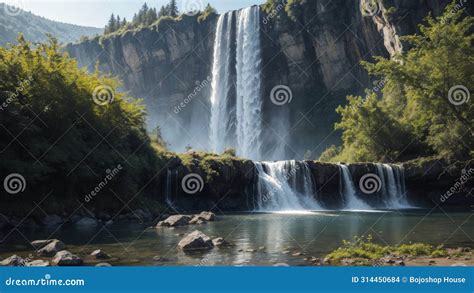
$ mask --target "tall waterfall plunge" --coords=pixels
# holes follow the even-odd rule
[[[318,210],[322,209],[315,199],[316,192],[313,177],[309,168],[305,162],[293,161],[280,161],[276,162],[256,162],[255,165],[258,173],[257,192],[258,209],[266,211],[303,210]]]
[[[210,143],[213,151],[220,153],[227,147],[235,147],[239,156],[254,159],[261,159],[261,142],[262,124],[260,115],[262,110],[261,85],[261,68],[260,9],[257,5],[242,10],[229,12],[220,16],[218,20],[214,45],[214,55],[212,71],[211,115],[210,130]],[[231,37],[235,36],[235,40]]]

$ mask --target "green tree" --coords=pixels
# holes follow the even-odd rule
[[[419,34],[402,37],[410,49],[389,59],[377,57],[375,63],[362,62],[370,74],[384,80],[383,99],[378,99],[376,95],[369,92],[365,100],[360,97],[348,97],[349,105],[337,109],[342,118],[335,128],[343,130],[343,146],[334,157],[328,158],[330,154],[334,154],[334,148],[324,154],[324,160],[372,161],[379,160],[398,160],[430,155],[435,155],[450,159],[463,160],[472,158],[474,146],[474,107],[469,98],[474,80],[473,16],[466,15],[452,3],[447,6],[444,14],[438,18],[427,17],[425,25],[421,25]]]

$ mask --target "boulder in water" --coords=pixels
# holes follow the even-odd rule
[[[109,259],[110,257],[110,256],[101,250],[100,249],[96,249],[98,250],[93,251],[90,255],[97,259]]]
[[[48,239],[46,240],[37,240],[33,241],[30,243],[34,248],[35,250],[40,249],[54,241],[56,239]]]
[[[224,238],[220,237],[216,238],[212,240],[214,246],[222,246],[227,244],[227,243]]]
[[[43,247],[37,251],[38,254],[42,256],[53,256],[58,252],[64,249],[65,248],[65,244],[59,240],[55,240],[57,239],[53,240],[48,244]]]
[[[52,261],[54,265],[55,264],[59,266],[79,266],[83,263],[82,259],[68,251],[64,250],[57,252]]]
[[[201,212],[198,216],[206,221],[215,221],[216,217],[214,213],[210,212],[202,211],[204,212]]]
[[[185,236],[178,244],[178,248],[184,251],[201,250],[205,250],[212,249],[214,246],[212,239],[200,231],[196,230],[191,233]]]
[[[25,260],[21,257],[17,255],[13,255],[9,257],[0,262],[0,266],[22,266],[25,264]]]
[[[196,216],[194,216],[189,222],[189,224],[205,224],[206,222],[206,220],[202,218],[198,215]]]
[[[101,263],[99,263],[94,266],[98,267],[109,267],[113,266],[109,263],[103,262]]]
[[[167,219],[158,223],[157,226],[171,227],[182,226],[188,225],[190,220],[191,220],[191,217],[186,215],[174,215],[167,218]]]

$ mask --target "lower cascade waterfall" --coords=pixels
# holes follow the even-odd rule
[[[260,30],[260,6],[254,6],[238,11],[232,11],[220,16],[218,20],[214,45],[212,75],[210,133],[210,146],[212,151],[220,153],[227,147],[235,147],[239,156],[254,159],[261,159],[261,143],[262,124],[260,115],[262,110],[261,83],[261,68],[262,64]],[[231,38],[235,36],[235,41]]]
[[[314,179],[309,168],[305,162],[300,162],[294,161],[262,162],[254,162],[258,173],[257,194],[258,209],[262,211],[308,210],[320,210],[322,209],[315,199],[316,192]]]
[[[388,209],[412,208],[407,199],[404,176],[404,171],[402,167],[396,165],[386,164],[376,164],[376,174],[371,175],[376,175],[378,183],[375,186],[378,192],[371,194],[365,194],[361,191],[360,193],[356,188],[356,184],[353,180],[348,166],[343,164],[339,164],[340,172],[340,189],[343,195],[345,203],[345,209],[352,210],[367,210],[375,208],[363,201],[363,196],[379,196],[383,205],[377,207]]]
[[[380,193],[383,198],[386,208],[394,209],[407,208],[413,207],[408,203],[407,198],[404,176],[404,170],[401,166],[386,164],[376,164],[377,175],[378,175],[382,184],[381,188]]]
[[[340,186],[344,197],[345,205],[345,209],[356,210],[367,210],[372,208],[362,200],[356,196],[356,189],[348,166],[339,163],[340,173],[341,174],[340,181]]]

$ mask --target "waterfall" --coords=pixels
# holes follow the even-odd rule
[[[260,11],[258,6],[252,6],[239,12],[237,27],[237,44],[236,57],[237,61],[236,65],[237,71],[237,134],[238,150],[242,156],[259,160],[261,144],[260,138],[261,132],[261,110],[262,106],[261,95],[261,55],[260,32]]]
[[[310,170],[305,162],[298,162],[294,161],[262,162],[256,162],[255,164],[257,171],[258,180],[257,185],[257,197],[258,205],[260,210],[271,211],[300,210],[318,210],[322,209],[315,199],[316,192],[314,180]]]
[[[228,143],[225,139],[230,123],[230,116],[228,112],[228,108],[229,98],[228,94],[230,85],[231,43],[230,37],[232,27],[233,13],[232,12],[221,15],[218,19],[214,46],[212,74],[211,108],[210,135],[210,141],[212,150],[216,152],[220,153],[224,150]]]
[[[235,147],[239,156],[254,159],[261,159],[261,143],[262,124],[260,116],[262,110],[261,87],[261,69],[262,65],[260,31],[260,6],[253,6],[236,12],[230,12],[220,16],[218,20],[214,45],[212,76],[210,134],[210,142],[212,150],[220,153],[227,147]],[[235,93],[235,99],[230,98]],[[235,108],[235,113],[229,113]],[[235,84],[235,89],[231,88]],[[235,40],[231,37],[235,36]],[[231,73],[235,70],[235,74]]]
[[[176,196],[176,190],[173,190],[173,179],[176,183],[178,176],[178,172],[176,169],[173,173],[173,171],[169,169],[167,171],[167,176],[165,188],[165,201],[167,205],[171,208],[174,208],[174,202],[173,197]]]
[[[386,208],[391,209],[410,208],[411,206],[408,202],[406,197],[406,193],[404,175],[404,169],[401,167],[396,165],[382,164],[376,164],[377,174],[381,180],[382,184],[382,187],[380,192],[384,200],[384,204]]]
[[[352,210],[367,210],[372,209],[370,206],[357,197],[356,193],[356,189],[349,169],[345,164],[339,164],[340,172],[341,185],[345,202],[345,208]]]

